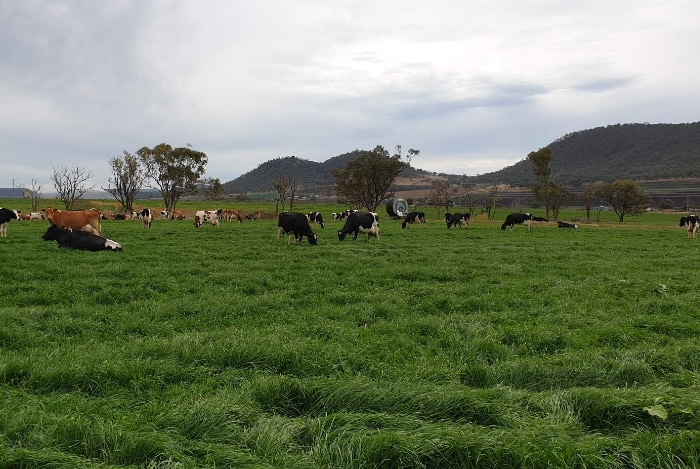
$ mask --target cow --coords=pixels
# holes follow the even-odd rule
[[[161,210],[160,213],[161,219],[166,219],[166,220],[170,218],[170,214],[168,210]]]
[[[140,217],[142,221],[144,229],[145,228],[151,229],[152,220],[153,220],[151,209],[147,208],[144,208],[140,213]]]
[[[78,250],[95,251],[107,250],[118,251],[122,251],[122,246],[118,243],[107,238],[83,231],[75,231],[63,228],[53,224],[52,223],[42,237],[43,241],[57,241],[59,248],[69,248]]]
[[[289,244],[289,235],[293,232],[296,242],[297,243],[301,243],[305,235],[310,245],[317,245],[317,236],[311,229],[307,216],[301,213],[289,212],[281,212],[278,217],[277,242],[282,233],[287,234],[287,241]]]
[[[222,211],[221,209],[217,210],[210,210],[206,211],[204,210],[200,210],[195,213],[195,218],[194,223],[195,227],[199,228],[202,224],[207,223],[211,224],[215,227],[219,227],[219,221]]]
[[[185,218],[184,214],[179,210],[173,210],[173,211],[170,216],[170,219],[173,220],[184,220]]]
[[[261,214],[260,210],[256,210],[253,214],[249,214],[244,217],[248,220],[258,220],[262,218],[262,214]]]
[[[566,222],[561,221],[557,221],[557,227],[559,228],[578,229],[578,225],[574,223],[574,224]]]
[[[11,220],[19,220],[20,216],[16,210],[12,209],[2,208],[0,206],[0,237],[7,237],[7,226]]]
[[[68,229],[79,231],[85,231],[99,235],[101,235],[101,231],[99,223],[101,213],[96,209],[72,211],[62,210],[48,207],[42,210],[51,224]]]
[[[353,233],[353,240],[355,242],[359,233],[368,233],[368,242],[371,236],[373,236],[379,240],[379,218],[377,214],[373,212],[359,213],[355,212],[351,212],[348,216],[343,229],[337,232],[340,241],[344,240],[347,234]]]
[[[471,215],[468,213],[457,213],[453,214],[449,213],[445,213],[445,217],[446,223],[448,230],[452,226],[458,226],[460,227],[468,225]]]
[[[540,222],[549,222],[549,219],[544,217],[534,216],[532,218],[533,221]]]
[[[531,223],[533,220],[533,215],[529,213],[512,213],[507,216],[505,221],[501,226],[501,230],[506,230],[506,226],[513,230],[515,224],[523,224],[527,225],[529,232],[531,228]]]
[[[425,223],[425,216],[424,212],[418,212],[414,211],[408,213],[404,219],[402,223],[402,229],[406,229],[408,224],[412,224],[418,222],[422,227]]]
[[[29,219],[30,220],[43,220],[45,219],[44,215],[40,212],[30,212]]]
[[[321,228],[325,228],[325,224],[323,220],[322,215],[320,212],[313,211],[308,214],[307,219],[308,217],[309,222],[315,223],[321,226]]]
[[[681,217],[679,225],[681,227],[685,227],[687,231],[688,238],[696,238],[698,230],[700,227],[700,216],[694,215],[687,216]]]
[[[126,215],[124,214],[113,214],[112,217],[113,220],[126,220]]]

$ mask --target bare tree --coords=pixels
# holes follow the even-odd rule
[[[294,176],[290,178],[289,190],[290,212],[294,211],[293,210],[293,206],[296,195],[297,187],[297,181],[296,176]]]
[[[108,188],[102,188],[118,201],[122,207],[123,213],[131,213],[133,210],[133,202],[140,191],[146,179],[145,173],[137,156],[124,151],[122,157],[114,157],[108,160],[112,173],[109,179],[109,184]]]
[[[582,197],[586,214],[586,221],[590,223],[590,214],[592,207],[593,201],[595,197],[595,188],[589,185],[590,186],[585,186],[583,192]]]
[[[432,182],[433,187],[429,195],[430,204],[436,209],[437,213],[437,218],[441,220],[441,213],[444,206],[446,208],[449,200],[448,193],[448,187],[446,182],[442,180]]]
[[[53,172],[50,178],[54,185],[54,187],[58,194],[58,199],[63,202],[67,210],[72,210],[76,200],[80,199],[89,191],[93,189],[95,185],[88,186],[87,182],[92,176],[92,171],[82,167],[74,166],[70,167],[64,166],[59,167],[53,167]]]
[[[31,188],[29,191],[29,197],[31,201],[32,212],[38,212],[39,210],[42,187],[37,181],[36,179],[32,179],[31,184]]]
[[[291,182],[291,178],[285,174],[281,174],[277,179],[272,182],[272,184],[277,194],[276,201],[276,213],[279,213],[279,204],[283,212],[285,210],[286,200],[289,195],[289,189]]]

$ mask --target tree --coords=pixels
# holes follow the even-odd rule
[[[31,212],[38,212],[40,203],[42,186],[38,182],[36,179],[31,179],[31,189],[25,187],[23,183],[19,182],[18,187],[23,187],[23,198],[28,198],[31,202]]]
[[[185,196],[197,194],[197,184],[204,173],[208,159],[206,154],[192,149],[188,143],[187,147],[173,148],[169,144],[161,143],[153,148],[143,147],[137,153],[146,171],[147,179],[154,183],[148,187],[159,190],[165,202],[166,210],[172,213],[179,201]]]
[[[595,189],[590,186],[585,186],[583,191],[582,198],[586,214],[586,220],[590,222],[590,213],[592,208],[593,200],[595,196]]]
[[[108,188],[101,188],[107,192],[121,204],[123,213],[131,213],[133,210],[133,203],[145,182],[146,176],[144,171],[137,156],[124,151],[122,157],[114,157],[107,160],[111,170],[111,176],[108,180]]]
[[[92,176],[92,171],[83,167],[73,166],[71,167],[65,166],[53,167],[53,172],[50,178],[58,195],[58,199],[63,202],[67,210],[72,210],[76,200],[80,199],[90,190],[94,189],[94,184],[91,186],[87,186],[87,182]]]
[[[224,187],[219,178],[204,178],[201,182],[201,190],[204,200],[223,200],[224,196]]]
[[[549,214],[551,207],[552,191],[557,186],[552,182],[551,167],[551,163],[553,156],[551,150],[545,147],[540,149],[536,152],[529,152],[528,159],[532,164],[532,170],[538,181],[531,187],[535,200],[545,207],[545,217],[549,219]]]
[[[602,185],[596,190],[596,194],[603,201],[611,204],[621,223],[624,222],[625,215],[638,215],[642,213],[651,201],[650,197],[644,193],[640,186],[633,181],[628,180],[617,180],[612,183],[607,183]]]
[[[410,166],[412,158],[419,155],[419,150],[409,149],[406,161],[401,158],[401,146],[397,145],[397,153],[392,156],[379,144],[374,150],[362,152],[361,156],[348,164],[345,169],[335,169],[330,171],[336,182],[336,193],[338,197],[357,207],[366,207],[369,211],[374,212],[381,201],[394,195],[388,191],[395,179],[403,170]]]
[[[552,184],[552,188],[550,190],[550,203],[553,216],[555,220],[558,220],[560,209],[574,201],[576,197],[574,193],[563,187]]]
[[[286,211],[285,210],[286,201],[289,196],[289,190],[291,182],[291,178],[286,174],[281,174],[277,179],[272,182],[272,184],[277,194],[276,201],[276,213],[279,213],[279,205],[281,204],[282,211]]]
[[[436,208],[437,214],[437,218],[441,220],[441,212],[443,207],[447,207],[449,199],[448,194],[448,187],[446,182],[442,180],[437,180],[432,183],[432,187],[433,186],[429,195],[430,205]]]

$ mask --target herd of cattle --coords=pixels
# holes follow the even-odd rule
[[[121,244],[102,236],[100,220],[107,219],[96,209],[72,211],[48,208],[25,215],[13,209],[0,208],[0,237],[7,237],[7,224],[12,220],[48,220],[51,224],[42,238],[46,241],[56,240],[58,246],[89,251],[110,250],[118,251],[122,249]],[[287,235],[287,243],[293,233],[296,243],[302,243],[304,236],[312,246],[318,244],[318,236],[311,228],[312,223],[325,229],[325,223],[320,212],[313,211],[306,214],[291,212],[283,212],[279,214],[277,228],[277,241],[283,233]],[[337,233],[339,240],[343,241],[349,233],[355,241],[359,234],[367,234],[368,240],[373,237],[379,240],[379,216],[373,212],[360,212],[355,209],[331,213],[331,218],[335,220],[345,220],[344,226]],[[194,216],[194,226],[198,228],[207,223],[219,228],[219,221],[232,221],[255,220],[263,217],[260,211],[249,214],[236,210],[198,210]],[[506,218],[500,228],[513,230],[515,225],[525,225],[530,232],[533,222],[548,222],[548,219],[534,216],[530,213],[511,213]],[[685,227],[689,238],[695,238],[700,228],[700,216],[690,215],[681,217],[679,227]],[[445,213],[446,228],[468,226],[471,217],[469,213]],[[402,228],[407,228],[409,224],[425,225],[425,212],[412,211],[402,219]],[[146,208],[128,217],[141,220],[143,227],[149,229],[155,216],[151,209]],[[160,211],[161,218],[182,220],[186,217],[179,211],[170,212]],[[579,225],[557,220],[557,228],[577,229]],[[128,219],[118,215],[110,217],[114,219]]]

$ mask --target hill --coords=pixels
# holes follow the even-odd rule
[[[553,153],[552,169],[558,183],[573,187],[589,182],[611,181],[615,179],[627,178],[641,181],[700,178],[700,122],[684,124],[618,124],[570,133],[546,145]],[[298,188],[304,191],[332,195],[334,182],[330,173],[333,168],[342,168],[361,154],[362,150],[355,150],[319,163],[306,160],[293,156],[270,160],[236,179],[224,184],[226,193],[271,192],[272,182],[282,174],[294,174],[297,178]],[[468,177],[460,175],[444,174],[438,175],[452,183],[466,183],[471,185],[502,184],[517,187],[529,187],[534,181],[531,165],[526,158],[516,164],[491,173]],[[433,173],[410,167],[401,174],[394,189],[400,191],[408,189],[430,190]]]
[[[556,176],[558,183],[575,187],[587,182],[610,181],[617,179],[652,180],[700,177],[700,122],[686,124],[618,124],[570,133],[547,145],[553,152],[552,171]],[[516,186],[530,186],[534,181],[531,165],[526,158],[522,161],[498,171],[470,178],[471,183],[504,183]]]

